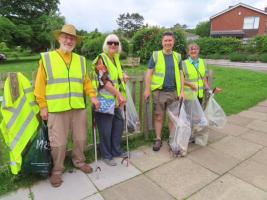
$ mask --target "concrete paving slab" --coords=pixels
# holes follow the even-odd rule
[[[267,133],[267,122],[264,122],[259,120],[255,120],[253,121],[246,126],[246,127],[254,130],[259,131],[266,133]]]
[[[266,120],[267,118],[267,113],[258,112],[250,110],[246,110],[248,111],[243,111],[238,114],[239,115],[236,115],[244,118],[245,117],[251,119],[262,120]],[[248,124],[250,122],[252,121],[250,121],[246,124],[244,124],[244,126]]]
[[[266,200],[267,198],[267,193],[241,180],[229,174],[226,174],[218,179],[214,182],[195,194],[189,198],[187,199],[190,200]]]
[[[237,137],[227,136],[219,141],[214,143],[210,145],[209,146],[220,151],[228,154],[240,160],[243,160],[249,157],[255,153],[262,148],[262,146]]]
[[[229,173],[257,187],[267,192],[267,166],[254,161],[251,159],[248,160],[242,163],[238,166],[231,170]]]
[[[52,200],[56,199],[58,200],[62,199],[67,200],[79,200],[86,197],[91,195],[97,192],[97,190],[91,182],[87,176],[87,175],[82,172],[78,170],[74,170],[74,172],[72,173],[64,173],[63,176],[63,181],[64,181],[60,187],[59,188],[55,188],[51,186],[48,180],[39,182],[32,187],[31,189],[32,193],[33,191],[34,199],[39,200]]]
[[[263,101],[258,104],[259,106],[263,106],[267,107],[267,100],[266,100],[264,101]]]
[[[189,154],[188,157],[189,158],[203,166],[216,173],[220,175],[221,175],[228,171],[238,164],[240,161],[237,159],[227,154],[221,152],[217,150],[207,147],[200,149]]]
[[[99,193],[95,193],[97,194],[94,194],[91,196],[84,199],[82,200],[104,200],[104,199]]]
[[[143,172],[147,171],[163,164],[173,159],[171,156],[171,154],[169,152],[169,148],[166,142],[163,142],[163,145],[160,150],[156,152],[152,150],[152,146],[143,146],[139,148],[131,154],[131,162],[139,169]]]
[[[266,113],[267,113],[267,107],[265,106],[255,106],[249,109],[249,110],[257,112]]]
[[[249,129],[245,127],[240,126],[228,123],[226,123],[226,124],[223,128],[219,129],[216,129],[217,132],[227,134],[227,135],[238,136],[248,131],[249,131]]]
[[[249,116],[245,113],[242,115],[238,114],[236,115],[232,115],[227,117],[227,121],[228,123],[238,125],[243,127],[247,125],[247,124],[251,122],[251,117],[247,117]],[[248,112],[247,110],[246,112]],[[251,112],[250,110],[249,112]],[[261,112],[260,114],[262,114]]]
[[[0,200],[28,200],[32,199],[30,197],[30,193],[29,189],[23,188],[24,189],[20,189],[14,192],[12,192],[2,196],[0,196]]]
[[[88,174],[89,178],[100,191],[106,188],[124,181],[128,179],[136,176],[140,174],[141,172],[130,163],[128,167],[126,167],[126,162],[123,166],[121,163],[121,159],[117,158],[114,160],[117,162],[117,166],[109,166],[102,161],[100,160],[98,163],[101,168],[101,172],[97,173],[97,172],[90,174]],[[95,169],[95,162],[90,165]]]
[[[187,149],[188,153],[189,153],[201,148],[203,147],[194,143],[189,143],[188,147],[188,151]]]
[[[178,199],[183,199],[189,196],[200,189],[204,187],[209,183],[218,177],[216,174],[195,163],[188,158],[181,158],[172,161],[146,173],[146,175],[157,183],[162,188],[173,196]]]
[[[267,148],[262,149],[261,151],[257,152],[258,153],[254,155],[251,159],[252,159],[258,162],[266,165],[267,167]]]
[[[150,179],[143,175],[141,175],[134,178],[107,189],[101,192],[105,200],[173,200],[176,198],[174,198],[157,185],[150,180]]]
[[[263,146],[267,146],[267,134],[265,133],[253,130],[250,131],[241,135],[241,139],[242,138],[254,143],[259,144]]]
[[[216,130],[218,129],[209,129],[209,133],[208,142],[210,144],[220,140],[221,139],[227,136],[228,135],[217,131]]]

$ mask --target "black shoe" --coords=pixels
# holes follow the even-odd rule
[[[153,150],[155,151],[159,151],[162,145],[162,143],[161,139],[156,139],[155,144],[153,146]]]

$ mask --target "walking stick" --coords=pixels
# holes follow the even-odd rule
[[[96,130],[96,123],[94,113],[93,107],[92,109],[92,119],[93,131],[94,143],[95,159],[95,163],[96,167],[95,171],[97,172],[97,180],[99,177],[99,173],[101,170],[100,166],[98,164],[97,150],[97,146],[96,133],[97,135]]]
[[[127,113],[126,106],[125,104],[124,109],[125,124],[126,141],[127,151],[127,157],[123,158],[121,162],[122,165],[126,159],[127,163],[126,165],[128,168],[130,156],[129,147],[128,135],[127,120],[127,116],[126,111]]]

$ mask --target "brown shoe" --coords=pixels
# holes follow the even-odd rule
[[[62,182],[63,182],[62,177],[62,175],[60,174],[54,174],[49,178],[51,179],[49,179],[51,184],[53,187],[57,187],[61,186]]]
[[[162,143],[161,139],[156,139],[155,144],[153,146],[153,150],[155,151],[159,151],[162,145]]]
[[[91,168],[89,164],[85,164],[80,167],[78,168],[85,173],[92,173],[93,169]]]

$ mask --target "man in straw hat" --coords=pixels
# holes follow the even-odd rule
[[[74,166],[85,173],[91,173],[92,169],[89,165],[85,163],[85,157],[84,153],[87,142],[87,115],[85,107],[85,100],[84,95],[89,96],[96,108],[99,108],[99,103],[96,97],[96,93],[86,72],[86,60],[84,57],[72,52],[77,43],[81,42],[81,36],[77,35],[75,27],[69,24],[63,26],[61,30],[54,31],[54,35],[60,45],[59,49],[48,52],[41,53],[41,58],[39,62],[39,67],[36,79],[35,88],[34,92],[38,103],[40,107],[40,115],[43,120],[48,120],[48,131],[51,148],[51,152],[53,160],[53,167],[50,179],[52,186],[59,187],[62,182],[62,176],[64,169],[64,162],[68,137],[68,132],[72,133],[73,144],[72,159]]]

